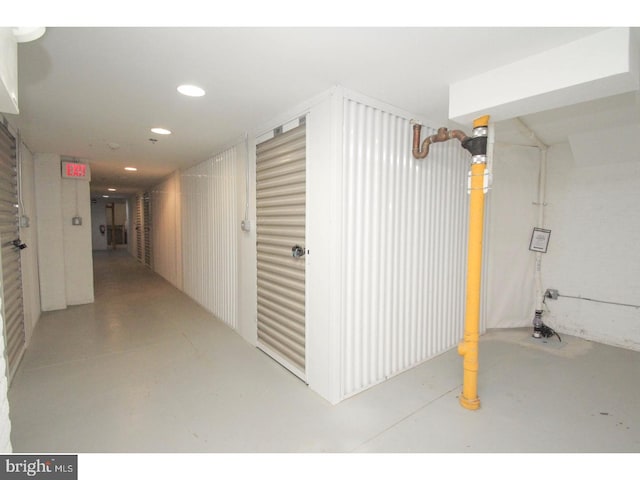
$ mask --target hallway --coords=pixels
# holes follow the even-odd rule
[[[454,349],[343,402],[333,406],[174,287],[123,252],[94,252],[95,303],[43,313],[9,393],[14,452],[108,453],[113,452],[623,452],[640,452],[640,353],[568,337],[543,341],[531,339],[528,329],[492,330],[481,338],[479,392],[483,407],[473,413],[460,407],[457,399],[461,386],[462,361]]]

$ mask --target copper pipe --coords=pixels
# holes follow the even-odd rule
[[[436,134],[429,136],[420,144],[421,129],[422,125],[417,123],[413,125],[413,144],[412,153],[414,158],[421,159],[425,158],[429,152],[429,145],[433,143],[442,142],[449,140],[452,138],[457,138],[461,143],[469,137],[460,130],[454,130],[450,131],[445,127],[441,127],[438,129]]]
[[[449,138],[456,138],[462,143],[464,143],[468,138],[468,136],[463,132],[459,130],[451,130],[453,131],[449,131]]]

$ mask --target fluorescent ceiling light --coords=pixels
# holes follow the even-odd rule
[[[187,96],[198,97],[203,96],[205,95],[205,91],[201,88],[197,86],[193,85],[180,85],[177,89],[180,93]]]
[[[156,133],[162,135],[168,135],[172,133],[170,130],[158,127],[153,127],[155,128],[151,128],[151,132]]]
[[[109,195],[102,195],[103,198],[109,198]]]
[[[108,188],[108,191],[113,192],[117,191],[116,190],[115,188]]]
[[[125,167],[124,169],[128,171],[137,171],[137,168],[133,167]]]

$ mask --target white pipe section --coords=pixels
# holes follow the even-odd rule
[[[243,221],[241,223],[241,228],[246,232],[250,232],[251,228],[249,217],[250,187],[250,171],[251,163],[249,153],[249,135],[245,132],[244,136],[245,156],[246,161],[245,168],[245,208]]]
[[[537,201],[538,211],[537,228],[544,228],[544,210],[546,198],[546,178],[547,156],[548,145],[542,142],[528,126],[519,118],[514,119],[521,133],[534,142],[536,147],[540,150],[540,164],[538,184],[538,199]],[[544,297],[541,274],[542,252],[535,252],[535,308],[538,312],[543,310],[543,303]]]

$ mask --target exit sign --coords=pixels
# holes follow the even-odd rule
[[[90,174],[89,165],[82,163],[62,161],[61,167],[62,167],[62,178],[77,179],[90,180]]]

